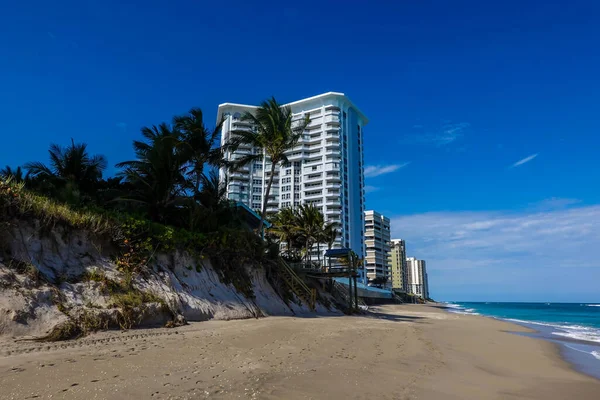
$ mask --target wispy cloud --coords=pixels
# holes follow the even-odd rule
[[[52,39],[56,39],[56,37],[53,32],[48,31],[47,33],[50,38]]]
[[[432,145],[438,147],[442,147],[454,142],[463,136],[465,132],[471,125],[465,121],[460,123],[445,123],[439,131],[431,132],[426,132],[415,134],[406,135],[401,139],[401,143],[408,144]],[[415,124],[414,129],[423,130],[423,126]]]
[[[364,169],[364,173],[365,177],[374,177],[385,174],[390,173],[407,166],[411,162],[405,162],[400,164],[382,165],[366,166]]]
[[[124,130],[127,128],[127,123],[123,122],[117,122],[116,125],[117,128]]]
[[[380,188],[378,187],[367,185],[364,188],[365,192],[367,193],[371,193],[379,190]]]
[[[539,153],[535,153],[518,161],[511,165],[512,168],[519,166],[531,161],[537,157]]]
[[[433,297],[452,299],[562,301],[586,301],[597,295],[597,283],[600,279],[600,262],[597,256],[597,245],[600,241],[600,205],[583,207],[572,207],[549,211],[535,211],[507,212],[499,211],[426,213],[392,218],[391,225],[393,237],[401,237],[407,240],[408,253],[427,260]]]
[[[531,204],[531,209],[539,211],[550,211],[564,209],[571,206],[581,203],[581,200],[570,198],[561,198],[554,197],[547,199]]]

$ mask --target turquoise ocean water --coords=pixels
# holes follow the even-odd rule
[[[581,370],[600,379],[600,304],[590,303],[509,303],[487,302],[447,302],[448,310],[455,313],[481,315],[505,320],[523,325],[536,330],[538,333],[530,335],[552,341],[562,346],[564,356],[577,367]]]

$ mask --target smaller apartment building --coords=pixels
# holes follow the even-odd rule
[[[406,245],[404,240],[400,239],[393,239],[391,242],[390,261],[391,277],[392,288],[404,292],[408,292],[406,251]]]
[[[390,255],[390,219],[375,211],[365,211],[365,241],[366,251],[365,266],[368,280],[372,280],[376,278],[388,278],[388,284],[391,284]]]
[[[408,285],[407,292],[416,295],[425,299],[429,298],[428,277],[426,267],[426,262],[423,260],[419,260],[413,257],[409,257],[407,260],[407,275]]]

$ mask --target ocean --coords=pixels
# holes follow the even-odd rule
[[[563,356],[579,370],[600,379],[600,304],[590,303],[509,303],[487,302],[447,302],[449,312],[486,316],[506,320],[534,329],[538,333],[525,335],[541,338],[561,345]]]

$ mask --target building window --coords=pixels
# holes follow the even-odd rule
[[[253,195],[252,198],[252,200],[256,200],[260,201],[261,200],[261,196],[259,195]]]
[[[260,187],[254,187],[253,189],[253,193],[260,193],[262,192],[262,188]]]

